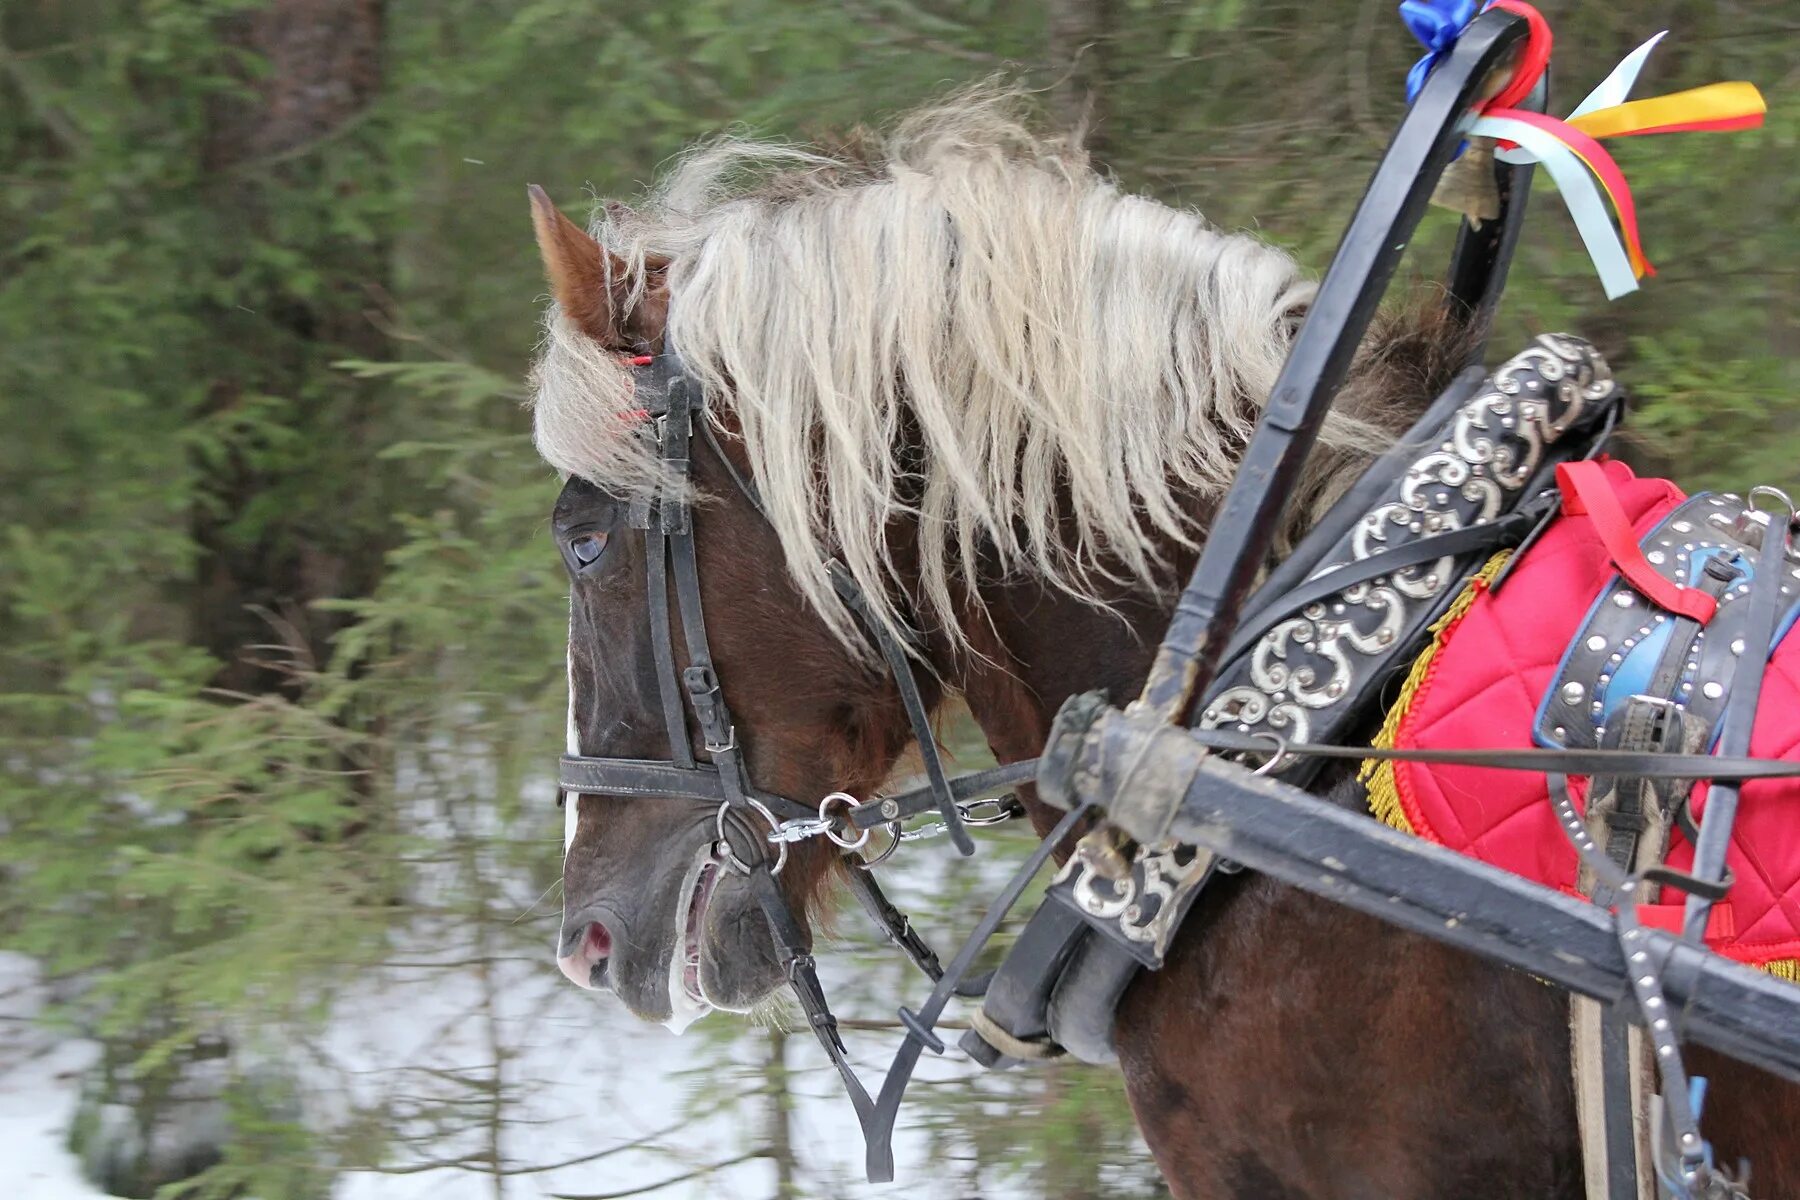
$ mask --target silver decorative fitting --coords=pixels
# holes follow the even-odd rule
[[[1743,638],[1737,638],[1732,641],[1729,647],[1730,651],[1733,655],[1741,655],[1745,648],[1745,643]]]
[[[1723,697],[1725,689],[1722,684],[1717,681],[1707,681],[1702,688],[1702,692],[1708,699],[1717,700]]]
[[[1649,562],[1659,565],[1663,564],[1666,560],[1666,554],[1661,550],[1653,550],[1647,553],[1646,557]]]
[[[1625,591],[1621,591],[1614,594],[1613,599],[1613,603],[1617,606],[1623,608],[1631,607],[1634,602],[1632,593]]]
[[[1597,652],[1606,648],[1607,642],[1604,636],[1596,634],[1590,637],[1587,641],[1586,645],[1588,650]]]
[[[1671,528],[1677,532],[1685,534],[1693,531],[1693,525],[1689,522],[1685,520],[1678,520],[1672,524]]]
[[[1579,704],[1586,695],[1585,687],[1579,682],[1571,681],[1563,686],[1561,690],[1561,697],[1564,702],[1571,705]]]

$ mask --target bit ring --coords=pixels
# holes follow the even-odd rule
[[[717,836],[713,850],[714,856],[729,869],[739,874],[748,875],[752,873],[753,868],[738,857],[727,836],[726,817],[734,811],[732,801],[724,801],[715,813],[715,825]],[[778,832],[780,827],[772,812],[764,805],[753,797],[745,796],[745,802],[759,814],[769,825],[772,832]],[[789,851],[786,841],[777,841],[777,859],[770,871],[771,875],[779,875],[787,863]],[[756,840],[752,834],[751,839],[754,845]]]

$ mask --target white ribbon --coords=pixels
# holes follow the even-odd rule
[[[1523,161],[1536,161],[1542,164],[1562,196],[1610,300],[1637,290],[1638,285],[1623,246],[1615,232],[1601,191],[1581,157],[1554,136],[1530,124],[1508,117],[1481,116],[1471,125],[1470,134],[1514,141],[1530,156]]]
[[[1650,54],[1667,34],[1667,29],[1653,36],[1628,55],[1573,109],[1565,120],[1570,120],[1594,111],[1624,103],[1628,98]],[[1536,157],[1522,147],[1518,149],[1497,151],[1496,156],[1500,161],[1521,165],[1537,161]]]

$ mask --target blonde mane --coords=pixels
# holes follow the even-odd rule
[[[1032,133],[1016,94],[988,89],[909,115],[868,149],[840,154],[728,137],[684,156],[639,206],[603,205],[591,231],[639,277],[647,254],[670,257],[668,343],[737,421],[793,577],[835,632],[855,646],[861,637],[820,568],[828,557],[842,561],[887,621],[899,620],[896,596],[911,595],[912,617],[961,640],[957,581],[1024,572],[1097,603],[1102,584],[1166,588],[1171,581],[1153,546],[1200,541],[1195,502],[1223,489],[1315,289],[1288,255],[1248,235],[1220,233],[1198,215],[1120,192],[1069,140]],[[632,407],[629,376],[617,359],[551,312],[536,374],[536,444],[551,465],[624,493],[658,484],[657,465],[623,417]],[[1372,404],[1343,406],[1325,427],[1319,471],[1375,452],[1386,438]],[[901,518],[916,528],[921,576],[915,588],[897,572],[889,537]]]

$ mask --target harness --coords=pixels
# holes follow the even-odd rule
[[[1747,757],[1759,679],[1739,673],[1714,755],[1652,704],[1631,706],[1619,729],[1532,750],[1401,750],[1342,745],[1470,579],[1498,550],[1526,548],[1558,511],[1558,472],[1579,471],[1610,435],[1624,401],[1599,355],[1576,339],[1543,338],[1491,376],[1472,366],[1257,588],[1281,509],[1388,280],[1490,77],[1526,40],[1525,20],[1494,9],[1474,19],[1428,77],[1361,204],[1285,365],[1136,703],[1119,712],[1095,694],[1066,703],[1041,757],[951,779],[942,768],[914,670],[920,637],[877,620],[843,567],[824,563],[835,590],[881,651],[907,712],[927,777],[921,788],[864,801],[835,792],[816,805],[758,790],[749,776],[705,636],[688,485],[696,429],[748,502],[767,519],[760,497],[717,444],[700,392],[673,354],[635,360],[640,394],[671,485],[633,506],[629,523],[645,534],[650,624],[669,761],[563,756],[558,773],[563,792],[689,800],[718,806],[716,858],[752,881],[792,989],[849,1093],[865,1137],[869,1180],[893,1179],[891,1138],[900,1102],[920,1056],[947,1049],[934,1027],[952,997],[982,998],[962,1047],[988,1067],[1070,1053],[1100,1062],[1111,1057],[1112,1008],[1139,970],[1156,969],[1201,888],[1239,863],[1423,933],[1532,971],[1585,996],[1625,1002],[1649,1034],[1663,1082],[1652,1167],[1667,1194],[1683,1199],[1743,1195],[1710,1162],[1678,1051],[1685,1032],[1800,1078],[1799,1006],[1687,941],[1638,925],[1633,904],[1583,905],[1330,806],[1297,790],[1328,760],[1417,760],[1596,778],[1620,799],[1601,842],[1558,787],[1557,813],[1604,896],[1629,898],[1652,881],[1687,891],[1693,931],[1720,888],[1737,782],[1800,775],[1795,763]],[[906,1034],[874,1098],[852,1070],[802,929],[776,881],[793,843],[824,837],[851,858],[851,885],[876,923],[933,982],[925,1002],[898,1012]],[[946,965],[881,893],[856,851],[878,827],[906,841],[905,820],[931,811],[964,855],[974,850],[967,829],[1022,813],[1005,789],[1030,780],[1065,814],[1000,892]],[[1502,216],[1459,234],[1447,301],[1482,331],[1495,308],[1521,224],[1531,167],[1503,161],[1493,170]],[[1714,780],[1692,872],[1679,874],[1643,863],[1640,817],[1674,781]],[[1057,848],[1085,828],[1047,895],[992,978],[968,979],[976,955]],[[1787,545],[1786,527],[1761,543],[1766,562],[1742,602],[1747,640],[1764,627]],[[1641,1179],[1607,1102],[1609,1146],[1595,1196],[1635,1196]],[[689,664],[678,672],[669,601],[671,587]],[[1672,638],[1691,646],[1705,620],[1694,607]],[[1695,681],[1668,657],[1653,675],[1675,687]],[[688,737],[690,711],[702,732],[702,761]],[[1542,109],[1543,84],[1519,106]]]
[[[1068,742],[1038,758],[952,778],[943,773],[911,657],[920,641],[875,620],[852,579],[834,561],[825,564],[837,591],[883,653],[928,769],[925,785],[865,802],[834,792],[815,805],[759,789],[750,777],[705,633],[690,490],[695,433],[753,508],[767,519],[761,498],[718,445],[696,387],[675,354],[635,360],[641,401],[669,483],[658,495],[634,501],[627,519],[644,536],[650,633],[670,759],[654,760],[562,755],[557,776],[563,793],[696,801],[716,808],[715,859],[752,882],[789,984],[843,1082],[866,1136],[870,1179],[892,1178],[891,1136],[901,1100],[920,1055],[947,1050],[934,1027],[952,998],[980,1001],[960,1046],[991,1069],[1073,1053],[1088,1061],[1110,1061],[1112,1010],[1138,970],[1158,968],[1186,912],[1208,882],[1237,868],[1200,846],[1143,842],[1120,848],[1104,826],[1082,837],[996,973],[970,980],[969,968],[1029,883],[1091,811],[1076,803],[1008,882],[947,966],[880,889],[871,870],[901,843],[948,831],[965,845],[968,830],[1024,815],[1008,788],[1068,771]],[[1483,750],[1387,751],[1324,741],[1365,717],[1395,663],[1404,663],[1463,581],[1495,548],[1526,543],[1554,513],[1544,486],[1560,465],[1592,454],[1612,428],[1622,398],[1591,348],[1572,339],[1542,339],[1491,376],[1467,371],[1301,543],[1260,592],[1187,736],[1227,758],[1260,763],[1259,773],[1306,781],[1329,760],[1398,758],[1641,780],[1778,777],[1796,773],[1792,764],[1694,753],[1586,744],[1528,752]],[[874,1098],[852,1067],[802,929],[777,881],[793,844],[829,840],[848,860],[850,886],[867,915],[934,985],[924,1004],[898,1010],[907,1036]],[[1475,438],[1469,432],[1510,420],[1494,406],[1510,395],[1538,414],[1503,437]],[[1328,618],[1354,602],[1366,619],[1372,587],[1394,598],[1372,627]],[[1510,462],[1505,485],[1466,486],[1483,477],[1479,464],[1444,448],[1459,446],[1476,460]],[[892,842],[873,862],[856,854],[882,828]],[[688,664],[678,670],[671,595]],[[904,821],[935,811],[939,823],[907,831]],[[689,713],[702,733],[697,750],[689,732]]]

